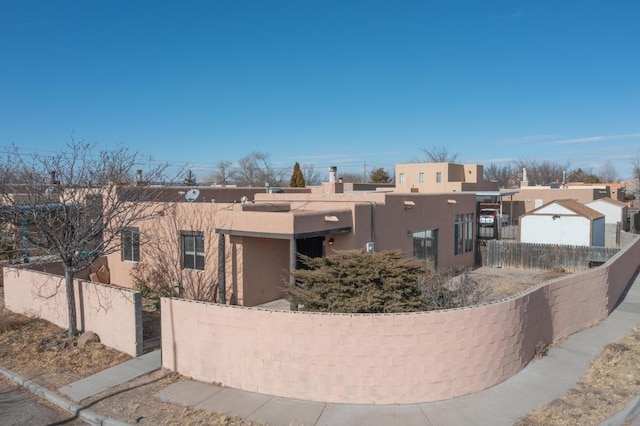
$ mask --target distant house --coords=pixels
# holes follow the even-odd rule
[[[626,203],[610,198],[602,198],[584,204],[605,215],[605,242],[608,247],[619,247],[621,240],[620,231],[629,231],[630,225],[627,220],[628,214],[628,207]]]
[[[626,224],[627,212],[627,204],[623,202],[610,198],[604,198],[592,201],[584,204],[605,215],[605,223],[615,225],[618,223]]]
[[[411,192],[432,193],[486,191],[495,191],[499,189],[499,184],[494,181],[486,181],[483,177],[483,166],[478,164],[460,164],[445,162],[441,163],[418,163],[396,164],[395,171],[395,192]]]
[[[517,217],[530,212],[554,200],[567,199],[572,199],[585,204],[594,200],[611,197],[610,187],[605,185],[539,186],[527,186],[526,181],[512,198],[512,206],[506,201],[505,209],[513,209],[513,216]]]
[[[559,244],[564,245],[589,246],[605,246],[605,215],[575,200],[569,199],[563,199],[550,202],[521,216],[520,221],[520,242],[527,243]]]

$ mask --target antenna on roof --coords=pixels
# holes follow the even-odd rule
[[[189,189],[184,195],[185,199],[189,202],[193,202],[196,201],[200,194],[200,191],[197,189]]]

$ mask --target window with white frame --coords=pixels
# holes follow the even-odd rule
[[[404,173],[400,173],[399,176],[399,184],[404,184],[405,180],[405,175]]]
[[[184,231],[180,233],[182,237],[183,265],[183,269],[204,270],[204,256],[205,258],[204,249],[204,235],[202,232]]]
[[[442,173],[440,172],[436,172],[436,183],[441,183],[442,179]]]
[[[130,261],[137,262],[140,260],[140,237],[139,228],[124,228],[121,237],[122,245],[121,250],[122,256],[122,260],[126,261]]]
[[[422,172],[420,172],[418,176],[418,180],[420,184],[424,183],[424,173]]]

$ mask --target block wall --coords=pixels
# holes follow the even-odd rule
[[[163,366],[202,381],[217,382],[234,388],[286,397],[329,402],[363,404],[400,404],[441,400],[479,391],[502,381],[521,370],[534,356],[536,345],[540,342],[548,343],[567,336],[606,317],[634,275],[640,261],[640,239],[636,241],[601,267],[545,283],[512,298],[481,306],[443,311],[400,314],[329,314],[274,311],[212,304],[174,299],[162,299]]]
[[[74,279],[74,289],[76,297],[76,321],[79,331],[92,331],[98,334],[103,344],[133,356],[141,355],[142,351],[142,316],[141,293],[129,289]],[[5,267],[3,273],[6,308],[14,312],[44,319],[64,328],[68,328],[68,312],[64,277],[37,271]]]

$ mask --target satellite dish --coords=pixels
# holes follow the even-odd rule
[[[190,190],[186,192],[184,196],[187,202],[194,202],[199,196],[200,195],[200,191],[197,189],[190,189]]]

